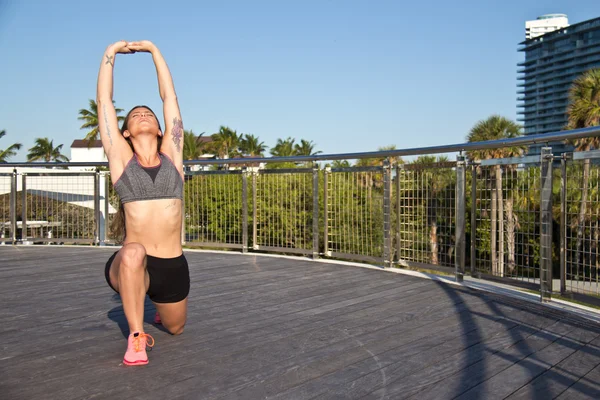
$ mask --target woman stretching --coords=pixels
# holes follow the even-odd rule
[[[182,334],[187,314],[187,298],[190,286],[188,265],[181,247],[183,180],[182,144],[183,127],[173,82],[167,64],[156,46],[148,41],[131,42],[119,41],[106,48],[99,72],[97,90],[98,121],[102,144],[108,160],[112,182],[121,202],[119,214],[115,222],[124,224],[122,248],[111,256],[106,265],[105,276],[110,287],[120,294],[130,332],[127,349],[123,361],[125,365],[143,365],[148,363],[146,348],[154,346],[154,339],[144,332],[143,324],[145,295],[149,295],[158,310],[154,320],[161,323],[173,335]],[[113,69],[117,53],[151,52],[156,69],[165,122],[164,134],[155,113],[146,106],[136,106],[128,113],[120,131],[112,100],[113,90]]]

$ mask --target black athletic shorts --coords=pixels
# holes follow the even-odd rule
[[[150,282],[147,294],[152,301],[158,303],[174,303],[185,299],[189,295],[190,286],[189,267],[184,254],[173,258],[160,258],[147,255],[147,270],[150,278]],[[108,284],[112,289],[116,291],[110,282],[110,268],[115,257],[118,252],[115,252],[108,260],[105,267],[105,277]]]

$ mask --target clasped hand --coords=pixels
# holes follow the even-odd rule
[[[151,52],[155,49],[155,45],[150,41],[146,40],[131,42],[123,41],[119,41],[115,43],[111,46],[115,53],[131,54],[137,52]]]

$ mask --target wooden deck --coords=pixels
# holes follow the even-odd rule
[[[184,334],[175,338],[151,323],[154,307],[147,301],[145,330],[157,340],[147,367],[126,367],[121,364],[126,344],[127,329],[120,301],[104,282],[103,265],[114,249],[86,247],[0,246],[0,399],[28,399],[374,399],[600,399],[600,326],[571,315],[535,304],[409,276],[308,260],[221,253],[187,252],[192,280],[188,321]]]

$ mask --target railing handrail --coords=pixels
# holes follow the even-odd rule
[[[525,135],[513,138],[446,145],[390,150],[366,152],[331,154],[324,154],[305,156],[270,157],[256,158],[241,158],[198,160],[185,160],[183,165],[220,165],[270,163],[292,162],[297,163],[336,160],[393,157],[461,152],[494,148],[499,148],[541,144],[548,144],[559,141],[572,140],[600,135],[600,126],[533,135]],[[0,164],[1,167],[108,167],[108,162],[10,162]]]

